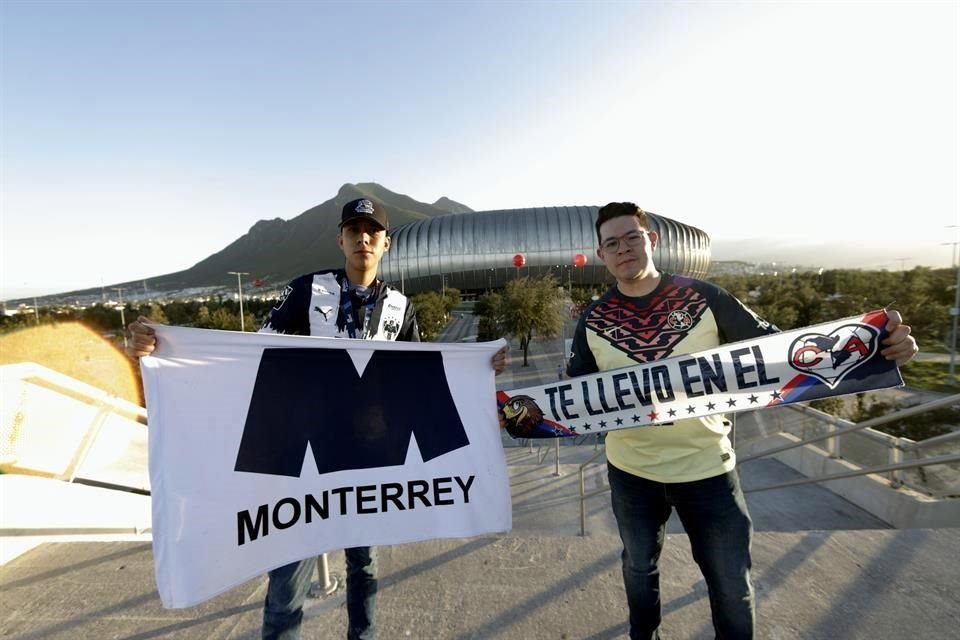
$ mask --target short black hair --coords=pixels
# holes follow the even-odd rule
[[[599,209],[597,215],[597,219],[595,226],[598,243],[602,241],[600,230],[602,224],[614,218],[625,216],[633,216],[637,218],[643,228],[649,230],[649,222],[647,214],[644,210],[634,203],[630,202],[611,202]]]

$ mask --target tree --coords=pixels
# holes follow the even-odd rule
[[[460,303],[460,292],[456,289],[448,288],[443,295],[435,291],[426,292],[412,297],[412,301],[415,306],[417,322],[421,339],[425,341],[434,341],[449,321],[450,313],[455,306]]]
[[[209,308],[205,305],[201,305],[197,310],[196,316],[194,317],[192,322],[193,326],[200,328],[210,328],[211,316]]]
[[[140,306],[137,312],[137,315],[141,315],[155,322],[163,324],[170,324],[170,321],[164,311],[164,308],[159,304],[150,302],[149,305],[144,305]]]
[[[502,333],[518,339],[524,355],[523,366],[528,366],[528,354],[530,344],[535,334],[544,338],[558,337],[562,329],[565,316],[566,298],[565,292],[558,285],[556,278],[551,274],[547,274],[540,278],[525,277],[508,282],[502,296],[497,323]]]
[[[571,300],[576,309],[578,314],[584,310],[588,305],[592,303],[595,297],[599,297],[602,293],[602,289],[594,287],[574,286],[571,290]]]
[[[425,341],[434,341],[445,325],[447,314],[446,300],[437,292],[431,291],[411,297],[415,306],[416,316],[421,339]]]
[[[443,297],[445,307],[448,313],[460,303],[460,290],[453,288],[446,288]]]
[[[861,314],[868,311],[889,306],[900,311],[921,347],[939,344],[950,334],[949,310],[952,305],[955,271],[946,269],[932,270],[924,266],[904,272],[845,270],[784,274],[778,276],[753,274],[735,275],[719,275],[710,279],[742,300],[755,311],[784,331]]]
[[[478,333],[477,340],[478,342],[495,340],[500,338],[504,335],[499,323],[503,298],[498,292],[491,292],[483,295],[478,299],[474,307],[474,315],[479,316]]]

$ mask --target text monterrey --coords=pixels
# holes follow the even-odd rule
[[[294,348],[263,350],[235,465],[235,471],[290,477],[300,476],[308,444],[320,474],[403,465],[413,436],[424,463],[470,444],[445,376],[442,353],[425,351],[374,351],[361,375],[346,350]],[[302,498],[283,498],[273,505],[260,505],[255,509],[238,512],[238,545],[269,533],[268,521],[277,529],[285,529],[304,518],[306,523],[333,515],[361,514],[414,508],[450,504],[444,496],[458,486],[464,502],[468,502],[473,475],[465,480],[460,477],[341,487]]]
[[[309,524],[316,520],[325,520],[332,516],[373,514],[470,503],[470,491],[476,476],[471,475],[465,478],[460,476],[446,477],[436,477],[429,480],[411,480],[404,483],[389,483],[339,487],[314,494],[306,494],[303,498],[285,497],[272,505],[266,504],[259,505],[253,515],[249,509],[237,513],[238,546],[268,535],[272,529],[283,530],[302,522]]]

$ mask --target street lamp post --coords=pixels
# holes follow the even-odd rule
[[[949,379],[951,383],[956,384],[957,380],[956,375],[956,361],[957,343],[958,317],[960,317],[960,261],[958,261],[957,252],[960,241],[955,240],[954,242],[941,244],[952,244],[952,261],[951,265],[956,271],[955,298],[953,307],[950,311],[952,318],[951,345],[951,350],[949,368]],[[946,225],[945,228],[950,229],[959,229],[960,225]]]
[[[960,317],[960,265],[956,271],[957,276],[956,278],[954,306],[951,310],[952,318],[952,325],[951,352],[949,370],[949,380],[954,384],[957,382],[955,365],[957,348],[958,317]]]
[[[120,307],[121,319],[121,332],[123,337],[124,347],[126,349],[128,345],[127,341],[125,317],[125,312],[124,305],[122,297],[123,287],[112,287],[112,289],[118,292],[119,303]]]
[[[960,246],[960,241],[956,241],[952,242],[941,242],[940,244],[943,246],[952,246],[952,253],[951,268],[957,268],[957,248],[959,244]]]
[[[240,320],[241,332],[245,331],[244,326],[244,317],[243,310],[242,293],[242,289],[241,276],[250,274],[247,272],[230,272],[226,272],[230,275],[237,275],[239,304]]]

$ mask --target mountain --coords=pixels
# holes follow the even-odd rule
[[[469,207],[458,202],[452,200],[444,196],[438,199],[432,206],[434,207],[450,213],[469,213],[474,211]]]
[[[343,255],[335,243],[342,206],[350,200],[365,197],[380,201],[388,208],[390,223],[393,227],[410,222],[447,213],[447,211],[391,191],[375,183],[348,184],[342,186],[335,197],[320,204],[287,221],[280,219],[258,221],[248,232],[226,247],[183,272],[153,279],[153,286],[160,289],[181,288],[221,282],[226,271],[237,269],[239,265],[253,277],[268,278],[273,282],[286,281],[297,275],[319,269],[343,266]]]
[[[289,220],[278,218],[257,221],[246,233],[224,248],[185,270],[148,278],[151,291],[166,292],[228,284],[227,272],[240,269],[249,273],[248,279],[265,279],[269,285],[281,285],[298,275],[325,268],[342,267],[344,258],[336,242],[342,206],[353,199],[365,197],[380,201],[387,207],[391,227],[422,219],[471,209],[450,199],[442,198],[433,205],[417,201],[407,195],[395,193],[376,183],[347,183],[342,186],[334,197],[309,209]],[[57,296],[74,298],[92,294],[100,295],[101,287],[69,292]],[[133,291],[138,290],[142,280],[110,286],[124,286]]]

